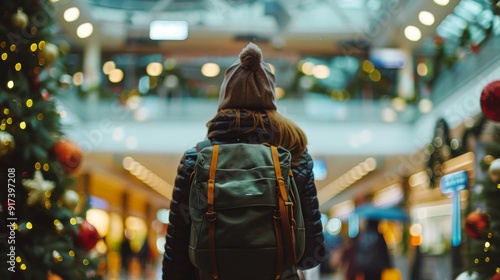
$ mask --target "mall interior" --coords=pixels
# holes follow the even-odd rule
[[[484,110],[479,100],[486,86],[500,77],[500,2],[486,0],[111,0],[51,0],[55,7],[58,57],[67,73],[60,78],[66,92],[55,97],[66,137],[78,145],[82,153],[82,162],[73,175],[77,179],[79,194],[89,193],[91,207],[85,216],[102,238],[94,249],[106,257],[105,279],[161,279],[161,264],[174,182],[182,154],[206,136],[206,122],[216,114],[219,89],[225,71],[238,57],[239,52],[250,42],[257,44],[275,74],[278,111],[296,122],[307,134],[309,151],[314,160],[314,173],[329,258],[306,279],[343,279],[339,253],[345,240],[356,236],[362,217],[356,215],[358,206],[369,202],[375,207],[398,209],[405,217],[381,217],[379,231],[383,233],[395,265],[404,279],[455,279],[464,269],[457,261],[463,252],[453,245],[455,216],[465,218],[471,195],[468,188],[449,193],[439,185],[439,176],[465,170],[472,181],[486,155],[476,150],[478,145],[468,145],[466,132],[478,126]],[[124,241],[130,242],[132,259],[127,267],[122,266],[122,250]],[[420,278],[412,277],[415,269],[420,271]],[[148,256],[139,255],[147,246]],[[418,256],[420,267],[414,268]]]

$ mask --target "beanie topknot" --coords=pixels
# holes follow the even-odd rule
[[[268,65],[262,61],[262,50],[256,45],[250,42],[242,51],[239,56],[239,60],[237,61],[226,70],[220,91],[218,110],[227,109],[242,109],[259,110],[263,109],[272,110],[276,110],[275,78]]]
[[[257,71],[261,66],[260,65],[262,61],[262,52],[255,44],[251,43],[245,48],[244,48],[242,52],[240,53],[239,58],[241,63],[241,67],[245,68],[245,69],[253,71]]]

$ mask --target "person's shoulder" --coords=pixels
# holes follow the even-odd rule
[[[198,152],[195,146],[186,150],[185,151],[182,157],[181,164],[184,165],[194,165],[197,159],[198,153]]]
[[[296,165],[304,166],[304,167],[312,164],[313,162],[312,156],[309,154],[308,150],[305,151],[297,158],[293,160],[298,164]]]

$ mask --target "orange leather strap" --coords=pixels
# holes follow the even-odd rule
[[[290,223],[290,218],[289,213],[293,212],[293,202],[289,202],[288,196],[285,185],[284,179],[282,175],[277,147],[271,146],[272,155],[277,181],[277,186],[279,194],[278,199],[279,210],[281,219],[282,231],[284,235],[285,243],[288,250],[289,251],[287,255],[289,256],[290,265],[296,265],[296,255],[294,243],[294,238],[293,229]]]
[[[209,173],[209,178],[207,183],[208,187],[207,202],[208,205],[206,214],[205,215],[209,223],[209,249],[210,263],[212,274],[213,279],[216,280],[218,279],[218,275],[216,258],[215,247],[215,227],[216,213],[214,210],[214,203],[215,181],[215,177],[218,159],[219,145],[214,145],[213,148],[212,156]]]

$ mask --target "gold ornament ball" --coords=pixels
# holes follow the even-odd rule
[[[66,190],[63,195],[61,199],[64,206],[73,212],[74,212],[79,203],[79,199],[80,199],[79,195],[76,191],[72,190]]]
[[[20,8],[12,17],[11,21],[13,26],[18,29],[21,30],[27,27],[29,20],[28,16],[27,16]]]
[[[488,174],[491,180],[496,183],[500,182],[500,158],[492,161],[490,165],[488,170]]]
[[[45,61],[45,65],[50,65],[54,63],[59,57],[59,50],[57,46],[51,43],[46,43],[44,48],[39,52],[39,58],[43,58]]]
[[[14,137],[10,134],[9,133],[4,131],[0,131],[0,156],[2,156],[6,155],[12,151],[15,147]]]

